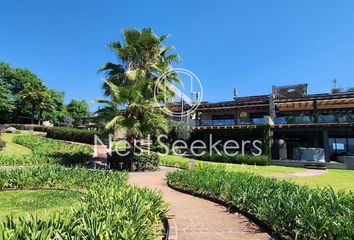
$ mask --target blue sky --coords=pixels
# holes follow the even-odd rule
[[[233,87],[237,87],[240,96],[270,93],[272,85],[283,85],[308,82],[310,93],[329,91],[332,85],[331,80],[336,77],[339,84],[345,87],[354,85],[354,1],[299,0],[295,1],[272,0],[228,1],[183,1],[179,0],[149,1],[106,1],[60,0],[50,1],[2,0],[0,10],[0,61],[4,61],[16,66],[29,68],[45,81],[49,87],[65,91],[67,102],[72,98],[91,100],[102,96],[101,81],[103,75],[97,74],[97,69],[106,62],[116,60],[113,54],[105,45],[111,41],[121,39],[121,29],[151,27],[158,34],[171,34],[167,43],[175,47],[183,61],[175,66],[185,68],[193,72],[201,79],[204,89],[204,100],[210,101],[231,100],[233,96]]]

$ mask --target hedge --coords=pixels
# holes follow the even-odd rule
[[[54,127],[47,130],[47,137],[50,138],[63,140],[77,142],[85,143],[90,144],[94,144],[94,137],[97,133],[96,131],[88,130],[84,130],[72,128],[58,127]]]
[[[215,197],[229,203],[237,208],[254,216],[278,233],[284,236],[288,236],[292,239],[338,239],[349,240],[354,239],[354,194],[341,191],[337,193],[330,188],[321,189],[298,185],[289,181],[281,180],[259,176],[250,173],[232,172],[227,172],[221,168],[209,167],[205,167],[190,171],[178,171],[167,174],[168,181],[171,185],[181,189],[198,193],[204,196]]]
[[[199,159],[203,161],[216,162],[229,163],[240,164],[255,165],[262,166],[266,166],[271,164],[270,158],[268,156],[264,155],[257,156],[249,155],[245,154],[247,155],[238,154],[233,156],[229,156],[224,153],[217,154],[217,153],[212,154],[206,153]]]
[[[158,169],[160,161],[160,157],[157,153],[153,152],[143,152],[140,156],[138,155],[129,156],[129,155],[125,156],[121,155],[126,153],[124,152],[120,152],[120,156],[116,151],[113,151],[111,155],[108,155],[108,161],[110,165],[111,169],[121,170],[134,171],[154,171]]]
[[[12,240],[23,239],[35,239],[39,240],[56,239],[99,239],[103,240],[118,239],[126,240],[135,239],[141,239],[154,240],[162,237],[162,226],[161,221],[167,217],[167,206],[162,197],[161,193],[157,193],[147,189],[141,189],[129,186],[127,182],[128,174],[109,171],[94,171],[81,168],[39,167],[4,171],[0,171],[0,190],[17,189],[38,189],[47,188],[79,191],[84,194],[81,203],[70,211],[61,211],[51,214],[49,218],[41,219],[35,215],[16,217],[8,216],[0,225],[0,239]]]
[[[40,132],[47,132],[48,129],[52,127],[47,126],[31,124],[13,124],[9,123],[11,124],[5,124],[5,126],[6,128],[11,127],[13,127],[17,129],[18,130],[32,130]]]

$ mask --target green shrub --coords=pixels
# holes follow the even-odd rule
[[[6,146],[6,142],[4,140],[0,139],[0,150],[1,150]]]
[[[13,124],[9,123],[11,124],[5,124],[6,128],[11,127],[13,127],[17,129],[18,130],[30,130],[46,132],[46,129],[50,127],[42,126],[43,125],[28,124]],[[36,129],[38,130],[35,130]]]
[[[108,155],[108,161],[110,164],[111,169],[121,170],[134,171],[154,171],[158,169],[160,161],[160,157],[157,153],[151,152],[143,152],[140,156],[136,155],[130,156],[132,155],[127,155],[126,156],[126,152],[120,152],[120,154],[114,151],[111,155]]]
[[[87,146],[79,145],[75,144],[71,144],[63,142],[31,135],[20,135],[14,137],[13,142],[31,149],[32,153],[28,155],[10,156],[0,155],[0,165],[28,165],[51,164],[57,164],[70,165],[83,164],[90,160],[93,149]]]
[[[257,156],[249,155],[245,154],[247,155],[238,154],[234,156],[229,156],[224,153],[218,154],[217,153],[211,154],[205,153],[201,158],[202,161],[218,162],[227,163],[241,164],[254,165],[263,166],[270,165],[271,162],[268,156],[264,155]]]
[[[169,126],[168,140],[170,144],[172,144],[176,141],[179,140],[188,141],[188,140],[190,137],[191,133],[191,129],[189,125],[185,122],[181,121],[174,121],[172,120],[168,122]]]
[[[154,239],[161,238],[161,231],[159,227],[162,219],[166,218],[167,206],[160,193],[153,192],[147,189],[141,189],[127,185],[127,174],[109,171],[95,171],[78,168],[45,167],[5,171],[0,171],[0,189],[57,188],[75,190],[85,193],[81,203],[70,211],[54,213],[47,219],[40,219],[36,216],[14,218],[10,216],[0,224],[0,239],[12,240],[19,239],[35,239],[39,240],[56,239],[100,239],[104,240],[117,239]]]
[[[288,181],[264,177],[248,173],[228,172],[220,168],[210,167],[205,167],[190,171],[178,171],[167,174],[168,182],[173,185],[188,190],[192,190],[202,194],[219,198],[228,202],[242,210],[254,215],[259,219],[266,223],[275,230],[294,239],[354,239],[354,194],[350,193],[340,192],[336,193],[331,188],[321,189],[315,189],[304,186],[300,186]]]
[[[160,161],[160,158],[158,154],[153,152],[147,153],[148,152],[143,152],[141,156],[133,156],[133,161],[132,161],[135,169],[138,171],[155,171],[158,169]]]
[[[94,137],[97,133],[96,131],[88,130],[84,130],[72,128],[56,127],[52,127],[54,128],[49,128],[47,132],[47,137],[55,139],[57,139],[69,141],[78,142],[90,144],[94,144]]]
[[[160,164],[164,166],[181,168],[184,169],[188,169],[189,165],[189,161],[190,159],[183,157],[172,155],[166,155],[164,156],[160,156]]]
[[[51,128],[53,127],[45,126],[37,125],[39,126],[33,126],[33,131],[40,132],[46,132]]]

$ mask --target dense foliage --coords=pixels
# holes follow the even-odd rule
[[[90,116],[90,112],[88,103],[84,100],[71,100],[71,102],[67,105],[67,109],[68,115],[69,116],[74,120],[73,123],[76,126],[80,125],[83,123],[82,119]]]
[[[340,192],[336,193],[331,189],[313,189],[305,186],[301,186],[284,180],[283,181],[272,178],[268,178],[247,173],[242,173],[228,172],[220,168],[201,168],[191,171],[178,171],[168,174],[168,180],[170,184],[188,190],[192,190],[199,193],[225,200],[235,206],[254,215],[266,223],[278,232],[290,236],[294,239],[354,239],[354,195],[351,193]]]
[[[9,64],[0,62],[0,123],[11,122],[20,123],[40,123],[46,120],[58,125],[62,122],[64,122],[65,117],[72,117],[76,119],[80,117],[86,117],[88,114],[88,104],[84,101],[77,101],[73,100],[69,105],[64,105],[64,92],[48,88],[45,84],[43,80],[29,70],[23,68],[13,67]]]
[[[171,145],[172,143],[178,140],[188,141],[190,137],[191,133],[191,129],[187,123],[182,121],[175,121],[171,120],[170,122],[169,120],[169,128],[168,139]]]
[[[94,144],[94,138],[97,133],[96,131],[88,130],[84,130],[72,128],[56,127],[54,127],[47,130],[47,137],[50,138],[63,140],[77,142],[85,143],[90,144]]]
[[[70,211],[53,214],[47,219],[39,219],[35,216],[15,218],[10,216],[0,224],[0,239],[12,240],[19,239],[35,239],[39,240],[54,239],[100,239],[104,240],[117,239],[155,239],[161,235],[161,219],[166,218],[167,207],[162,198],[161,194],[145,189],[130,187],[127,183],[127,175],[122,173],[106,171],[92,171],[79,168],[70,169],[59,167],[40,167],[6,171],[0,171],[0,189],[57,188],[75,190],[85,193],[81,204]]]
[[[201,158],[202,161],[218,162],[229,163],[241,164],[254,165],[263,166],[270,165],[271,162],[269,157],[265,155],[256,156],[250,155],[245,155],[239,154],[232,156],[230,156],[224,153],[216,154],[218,153],[211,154],[205,153]]]
[[[33,154],[25,155],[15,155],[17,156],[0,155],[0,165],[28,165],[51,164],[59,164],[70,165],[83,164],[91,159],[91,154],[93,150],[90,147],[67,143],[45,138],[29,135],[20,135],[14,137],[13,141],[18,144],[22,145],[31,149]]]
[[[153,152],[144,152],[140,154],[142,155],[130,155],[124,156],[120,155],[116,152],[112,152],[112,154],[108,156],[108,160],[112,169],[122,170],[135,171],[154,171],[158,169],[160,161],[160,158],[158,154]]]

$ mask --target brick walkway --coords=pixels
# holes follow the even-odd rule
[[[162,190],[165,200],[170,204],[170,215],[172,215],[175,220],[177,227],[178,240],[203,240],[242,239],[257,240],[272,239],[269,235],[261,230],[256,226],[249,222],[248,219],[241,215],[228,213],[227,209],[212,202],[175,191],[171,189],[167,186],[165,176],[168,171],[174,170],[173,168],[161,167],[161,170],[156,172],[136,173],[129,173],[129,182],[140,187],[147,187],[154,190]]]

